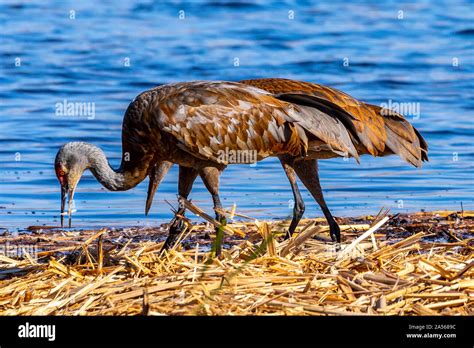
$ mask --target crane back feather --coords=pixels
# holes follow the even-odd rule
[[[292,102],[291,96],[277,96],[258,88],[235,82],[209,82],[197,81],[160,86],[139,95],[129,108],[124,119],[124,127],[131,136],[124,140],[124,148],[140,148],[141,154],[150,152],[150,143],[157,151],[167,147],[163,139],[172,140],[178,148],[197,158],[226,165],[228,161],[220,156],[225,150],[256,151],[258,161],[266,157],[287,154],[297,157],[304,157],[316,152],[313,143],[321,144],[324,151],[329,151],[335,156],[359,157],[356,147],[358,141],[355,137],[355,124],[349,119],[350,115],[340,108],[331,112],[324,108],[316,108],[310,103],[300,103]],[[159,157],[163,158],[170,154],[170,149],[160,152]]]

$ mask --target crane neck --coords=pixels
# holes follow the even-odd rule
[[[122,157],[122,163],[118,169],[114,169],[111,167],[107,158],[103,151],[98,147],[91,144],[87,144],[86,148],[86,157],[87,161],[86,168],[89,169],[99,182],[107,189],[113,191],[123,191],[128,190],[134,187],[144,180],[148,173],[149,164],[151,160],[150,156],[144,156],[140,162],[135,165]]]

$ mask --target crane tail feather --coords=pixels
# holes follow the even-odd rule
[[[383,112],[382,108],[378,106],[367,104],[370,108],[383,118],[386,134],[385,144],[386,148],[384,152],[381,155],[395,154],[416,167],[421,167],[423,162],[428,160],[428,145],[417,129],[400,114],[391,110]]]
[[[384,131],[378,133],[361,123],[361,119],[354,117],[350,112],[345,110],[340,106],[326,99],[311,95],[296,93],[282,93],[274,95],[278,99],[298,105],[304,109],[317,109],[320,113],[303,112],[306,124],[302,123],[305,129],[316,136],[321,135],[309,118],[314,117],[318,119],[317,125],[323,125],[329,133],[335,134],[340,133],[335,145],[324,139],[332,148],[333,152],[340,155],[346,151],[359,162],[359,155],[368,154],[375,156],[383,156],[391,154],[396,154],[407,162],[417,167],[421,167],[423,161],[428,161],[428,145],[417,129],[401,115],[391,111],[387,114],[383,113],[381,107],[364,103],[364,105],[380,119]],[[326,116],[330,117],[335,121],[331,123]],[[308,114],[313,115],[308,118]]]

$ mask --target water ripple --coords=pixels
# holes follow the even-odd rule
[[[375,214],[383,205],[401,213],[423,209],[458,209],[462,201],[464,209],[474,209],[474,149],[473,144],[474,74],[472,37],[474,33],[472,4],[467,0],[427,2],[421,0],[402,4],[395,0],[382,3],[335,0],[324,4],[301,1],[278,1],[233,2],[204,0],[186,4],[178,2],[151,2],[147,3],[80,1],[55,2],[51,1],[17,3],[8,1],[0,3],[0,20],[2,27],[0,90],[0,227],[21,228],[31,225],[58,223],[59,189],[52,165],[57,149],[66,141],[83,140],[102,146],[112,165],[118,166],[120,157],[121,121],[128,103],[141,91],[163,83],[198,79],[231,80],[267,76],[287,77],[331,85],[375,105],[391,101],[420,103],[420,116],[406,115],[426,138],[430,146],[430,161],[421,170],[412,168],[396,157],[378,158],[364,157],[360,165],[351,160],[334,159],[321,162],[321,179],[328,203],[335,215]],[[106,192],[88,172],[80,182],[76,198],[76,226],[153,224],[168,220],[172,215],[164,200],[175,201],[178,168],[173,168],[159,189],[151,215],[146,219],[143,213],[147,182],[128,192]],[[283,218],[292,215],[292,193],[278,161],[273,157],[253,167],[242,165],[230,166],[222,176],[222,199],[226,207],[237,203],[239,211],[260,218]],[[57,117],[54,106],[64,100],[96,103],[95,119]],[[191,195],[196,203],[210,210],[212,200],[199,180]],[[321,215],[307,191],[303,190],[308,216]]]

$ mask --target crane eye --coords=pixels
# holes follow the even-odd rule
[[[64,176],[65,174],[66,173],[62,170],[59,170],[59,176]]]

